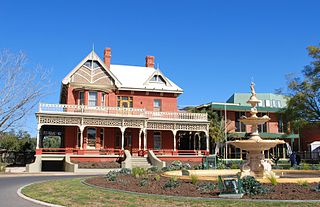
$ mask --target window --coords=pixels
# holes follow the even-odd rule
[[[123,96],[118,96],[117,101],[118,99],[117,104],[118,107],[129,108],[133,108],[133,97]]]
[[[278,107],[277,104],[276,100],[272,100],[272,107]]]
[[[154,150],[160,150],[161,148],[161,133],[158,131],[154,131],[153,136],[154,146]]]
[[[277,100],[277,105],[280,109],[282,106],[281,101],[279,100]]]
[[[265,100],[265,106],[267,107],[271,107],[271,105],[270,100]]]
[[[78,105],[84,105],[84,93],[85,92],[81,91],[79,93],[78,101]]]
[[[258,131],[259,133],[263,133],[267,132],[267,123],[265,123],[261,125],[258,125]],[[257,115],[258,117],[262,117],[267,114],[265,113],[258,113]]]
[[[104,128],[100,128],[100,140],[101,146],[104,146]]]
[[[284,132],[283,127],[283,121],[282,114],[279,114],[278,117],[278,131],[279,133],[283,133]]]
[[[164,84],[166,84],[165,80],[164,79],[161,75],[154,75],[150,81],[152,82],[156,82]]]
[[[106,95],[107,94],[103,93],[102,93],[101,97],[102,95],[101,100],[101,106],[105,106],[106,104],[105,105],[106,100],[105,102]]]
[[[95,147],[96,139],[96,129],[94,128],[88,128],[87,131],[87,138],[88,146],[93,147]]]
[[[235,124],[236,130],[234,131],[239,132],[246,132],[246,128],[244,124],[239,121],[239,120],[241,116],[245,116],[245,112],[235,112]]]
[[[84,65],[90,68],[94,68],[101,67],[98,61],[95,61],[90,60],[86,61]]]
[[[154,99],[154,111],[161,111],[161,100],[159,99]]]
[[[97,106],[97,92],[89,92],[89,99],[88,106],[95,107],[93,106]]]

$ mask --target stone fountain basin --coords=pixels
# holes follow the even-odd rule
[[[269,149],[274,147],[279,144],[283,144],[286,143],[282,140],[277,140],[279,139],[273,140],[261,140],[263,139],[257,140],[249,139],[247,140],[242,140],[228,141],[227,144],[230,144],[238,148],[241,148],[242,150],[251,151],[260,151],[269,150]]]
[[[266,116],[267,117],[248,117],[240,118],[240,121],[246,125],[260,125],[265,123],[269,121],[270,119],[270,118]]]

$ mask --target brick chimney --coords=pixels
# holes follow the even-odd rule
[[[154,68],[154,56],[146,56],[146,67],[150,67]]]
[[[104,62],[108,70],[109,68],[110,70],[111,53],[111,48],[105,48],[104,51]]]

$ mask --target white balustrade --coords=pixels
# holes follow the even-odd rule
[[[119,116],[142,117],[144,117],[155,120],[174,120],[203,121],[207,121],[207,113],[199,113],[177,112],[165,112],[147,111],[141,108],[132,108],[112,107],[108,107],[100,106],[92,107],[81,105],[54,104],[39,103],[39,113],[58,113],[69,114],[67,113],[76,114],[91,114],[98,115]]]

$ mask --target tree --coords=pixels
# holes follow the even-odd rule
[[[288,98],[287,107],[285,111],[285,115],[287,120],[291,123],[291,128],[296,129],[300,128],[303,124],[320,122],[320,58],[320,48],[315,46],[310,46],[307,48],[309,56],[314,60],[308,65],[306,65],[302,71],[303,78],[295,77],[288,77]]]
[[[33,151],[35,150],[36,142],[36,138],[31,138],[30,134],[25,131],[20,130],[20,131],[17,132],[13,130],[12,130],[8,132],[1,132],[0,135],[0,149],[4,149],[8,151],[23,152],[29,151]]]
[[[47,71],[43,71],[40,66],[31,66],[27,64],[27,59],[25,54],[21,52],[15,54],[10,52],[4,49],[0,54],[0,133],[16,125],[29,111],[33,109],[35,105],[39,102],[40,98],[45,94],[45,89],[48,85],[47,76]]]
[[[219,153],[219,150],[221,146],[221,144],[226,142],[226,133],[228,137],[228,135],[230,131],[235,129],[231,127],[231,121],[229,120],[225,121],[224,117],[220,116],[213,110],[209,108],[205,108],[200,111],[195,108],[191,111],[194,112],[207,112],[208,116],[208,120],[210,121],[209,128],[209,133],[210,141],[215,144],[215,148],[214,152],[215,154]]]

